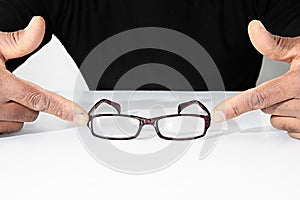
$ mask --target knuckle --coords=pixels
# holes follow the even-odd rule
[[[270,54],[271,59],[281,60],[279,59],[281,59],[283,55],[287,55],[285,56],[288,62],[292,61],[291,60],[291,56],[294,54],[288,55],[287,56],[288,52],[290,52],[294,49],[295,43],[292,39],[288,38],[284,38],[279,36],[273,35],[273,40],[275,44],[275,48],[276,47],[273,51],[277,51],[279,53],[274,53],[274,52]]]
[[[284,51],[292,48],[294,45],[293,41],[291,39],[285,38],[275,35],[273,37],[277,48],[281,51]]]
[[[264,93],[259,91],[253,91],[250,96],[249,101],[248,99],[248,104],[251,109],[255,110],[259,109],[263,109],[263,108],[267,107],[268,103],[267,102],[267,98],[266,98]]]
[[[239,104],[237,102],[233,102],[231,105],[231,108],[235,116],[238,116],[242,114],[241,109],[240,111]]]
[[[14,32],[8,32],[7,35],[8,40],[7,41],[9,46],[13,48],[14,50],[15,48],[15,51],[23,53],[24,51],[25,53],[25,50],[19,41],[20,41],[20,38],[22,31],[18,31]]]
[[[276,35],[273,35],[273,39],[277,47],[278,46],[282,46],[282,41],[283,41],[281,37]]]
[[[27,94],[27,100],[34,110],[39,111],[44,111],[48,108],[50,103],[49,99],[45,94],[36,92],[31,92]]]

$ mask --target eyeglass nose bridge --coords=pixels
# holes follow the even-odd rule
[[[142,126],[147,125],[153,125],[154,126],[155,125],[155,121],[157,120],[150,118],[151,119],[147,118],[140,118],[141,122],[142,122]]]

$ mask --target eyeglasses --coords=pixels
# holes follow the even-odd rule
[[[211,123],[211,117],[209,111],[203,104],[196,100],[183,103],[177,106],[177,114],[163,116],[152,118],[145,118],[138,116],[121,114],[121,106],[117,103],[106,99],[102,99],[93,106],[89,112],[89,119],[88,126],[94,136],[99,138],[111,140],[128,140],[137,138],[145,125],[150,125],[154,126],[158,136],[163,139],[170,140],[192,140],[204,137]],[[107,104],[113,107],[119,114],[95,114],[98,107],[103,104]],[[198,105],[206,114],[182,114],[182,111],[192,105]]]

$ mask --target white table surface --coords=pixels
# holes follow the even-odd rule
[[[289,138],[286,133],[273,129],[269,122],[269,116],[257,111],[246,114],[225,124],[221,135],[215,147],[206,156],[202,155],[204,146],[216,140],[219,125],[213,124],[206,138],[196,140],[182,157],[171,165],[161,170],[151,173],[136,175],[118,172],[98,162],[88,151],[81,138],[77,128],[56,118],[42,113],[37,121],[26,125],[22,131],[9,137],[0,137],[0,199],[140,199],[299,199],[300,161],[300,141]],[[119,142],[115,143],[122,148],[128,147],[130,152],[136,153],[150,151],[152,147],[157,149],[164,141],[157,137],[149,139]],[[216,92],[214,93],[178,93],[181,99],[188,99],[195,95],[211,109],[217,103],[225,97],[223,93]],[[139,92],[131,99],[130,103],[134,104],[135,98],[148,102],[154,101],[168,103],[168,94],[164,92]],[[119,94],[108,92],[97,92],[95,99],[85,98],[87,105],[81,105],[87,109],[94,103],[96,98],[113,98],[117,101],[125,102],[127,97],[124,92]],[[69,93],[60,93],[65,96],[72,99],[73,95]],[[143,116],[147,115],[147,107],[139,114]],[[226,93],[227,98],[234,93]]]

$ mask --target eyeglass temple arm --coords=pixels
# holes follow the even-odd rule
[[[117,110],[118,114],[122,113],[121,112],[121,108],[120,104],[117,103],[109,100],[107,99],[103,99],[101,100],[94,105],[91,109],[88,114],[91,115],[100,105],[105,103],[113,107]]]
[[[187,102],[186,102],[179,105],[178,106],[178,113],[179,115],[182,111],[183,110],[188,107],[195,104],[199,106],[206,112],[209,117],[210,115],[210,113],[206,107],[200,102],[196,100],[191,101]]]

